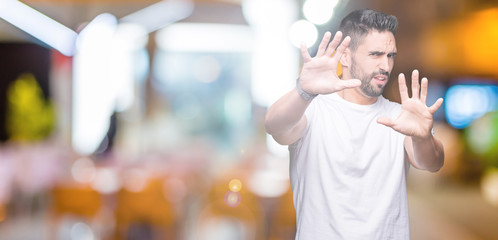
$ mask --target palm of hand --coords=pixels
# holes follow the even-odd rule
[[[424,138],[431,136],[431,130],[433,126],[433,115],[442,104],[443,100],[440,98],[430,107],[426,106],[426,101],[428,80],[423,77],[421,86],[419,86],[418,79],[419,81],[418,71],[414,70],[412,74],[412,97],[408,98],[408,92],[405,79],[403,74],[400,74],[398,79],[402,104],[402,109],[400,115],[394,120],[386,117],[382,117],[377,120],[378,122],[387,126],[405,135],[410,136]],[[419,93],[419,87],[421,88]]]
[[[404,134],[404,135],[420,137],[428,137],[428,133],[431,131],[433,123],[433,116],[428,109],[426,105],[419,101],[415,99],[409,99],[402,103],[402,109],[400,114],[393,122],[392,128],[397,131]]]
[[[362,83],[358,80],[341,80],[337,75],[337,69],[339,61],[345,50],[349,44],[351,38],[347,37],[341,43],[342,33],[338,31],[330,43],[329,42],[331,35],[328,31],[324,36],[319,46],[316,56],[312,58],[304,45],[301,45],[301,50],[304,61],[303,67],[300,76],[300,84],[303,90],[309,93],[318,94],[327,94],[339,91],[345,88],[357,87]],[[334,54],[336,47],[337,49]]]
[[[315,58],[308,62],[304,63],[300,78],[301,78],[301,84],[302,88],[306,91],[321,94],[325,94],[337,91],[338,81],[341,81],[337,75],[337,65],[338,63],[331,58],[323,56],[319,58]]]

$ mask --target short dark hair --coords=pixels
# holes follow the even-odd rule
[[[341,22],[339,29],[343,34],[344,39],[347,35],[351,37],[351,41],[349,47],[351,50],[355,51],[362,41],[367,34],[373,30],[376,30],[380,32],[389,31],[395,36],[398,24],[397,17],[373,10],[369,9],[362,9],[360,10],[356,10],[348,14]]]

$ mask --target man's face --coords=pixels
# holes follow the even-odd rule
[[[363,94],[369,97],[377,97],[381,95],[389,79],[389,77],[394,65],[394,58],[396,54],[396,47],[394,35],[388,31],[381,32],[373,31],[366,35],[356,50],[352,55],[350,71],[351,77],[357,79],[361,80],[362,83],[360,87]]]

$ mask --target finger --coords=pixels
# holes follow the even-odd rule
[[[358,79],[352,79],[348,80],[341,80],[338,82],[339,90],[343,90],[343,89],[359,87],[361,85],[361,81]]]
[[[421,102],[425,104],[426,102],[427,93],[428,83],[428,79],[424,77],[423,79],[422,77],[421,84],[420,98]]]
[[[385,117],[380,117],[377,119],[377,123],[384,125],[388,127],[392,127],[391,128],[394,126],[394,122],[391,118]]]
[[[311,60],[311,57],[309,53],[305,43],[303,42],[301,42],[300,46],[301,52],[303,59],[304,62],[307,62]]]
[[[412,73],[412,98],[419,99],[420,93],[419,94],[420,89],[419,80],[419,71],[415,69]]]
[[[337,31],[332,40],[329,44],[327,49],[325,53],[328,56],[332,56],[333,53],[337,47],[341,42],[343,34],[339,31]]]
[[[338,46],[336,51],[333,57],[334,59],[334,61],[339,61],[339,60],[342,56],[347,47],[348,47],[351,40],[352,39],[348,36],[346,36],[339,46]],[[330,54],[332,54],[331,52]]]
[[[326,32],[323,37],[318,49],[317,52],[316,56],[322,56],[325,52],[327,48],[327,44],[328,45],[330,40],[331,34],[330,32]]]
[[[432,114],[434,114],[441,106],[443,102],[443,98],[439,98],[433,105],[428,108],[429,112]]]
[[[401,100],[402,103],[409,98],[408,95],[408,91],[407,89],[405,77],[403,73],[400,73],[398,77],[399,89]]]

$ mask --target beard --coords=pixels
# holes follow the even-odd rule
[[[357,65],[355,60],[353,59],[351,64],[350,73],[353,79],[359,79],[361,82],[360,90],[366,95],[370,97],[379,97],[383,92],[384,88],[389,80],[389,77],[390,73],[385,71],[380,71],[374,72],[370,74],[366,74],[356,67]],[[386,76],[386,80],[385,84],[377,84],[373,82],[373,78],[378,75],[382,75]]]

